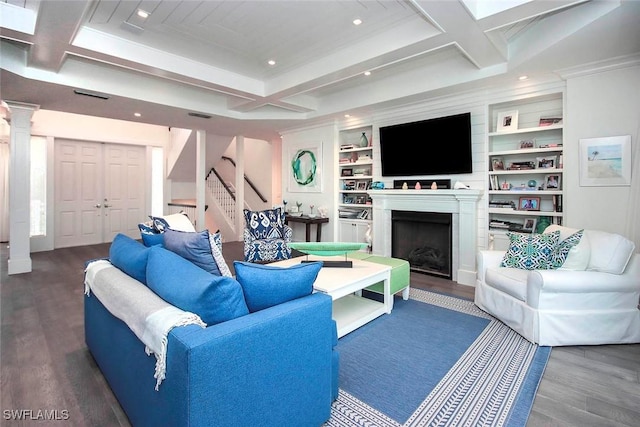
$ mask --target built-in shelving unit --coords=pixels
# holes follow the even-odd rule
[[[491,248],[504,249],[508,247],[506,231],[531,232],[541,228],[540,224],[551,223],[562,224],[564,195],[563,186],[564,165],[563,160],[563,93],[555,93],[489,105],[488,110],[489,123],[487,156],[488,168],[487,190],[488,241]]]
[[[371,145],[372,129],[371,125],[339,131],[338,149],[338,198],[337,202],[339,223],[339,241],[360,242],[365,242],[365,234],[372,221],[372,203],[367,191],[370,190],[373,176],[373,149]]]

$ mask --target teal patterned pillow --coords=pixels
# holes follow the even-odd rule
[[[550,256],[551,268],[556,269],[562,267],[571,249],[575,246],[579,244],[585,230],[581,229],[560,242]]]
[[[552,269],[551,255],[555,250],[559,240],[560,232],[556,231],[552,233],[540,234],[525,234],[521,233],[507,232],[510,241],[510,245],[501,263],[501,267],[508,267],[528,270],[545,269]]]

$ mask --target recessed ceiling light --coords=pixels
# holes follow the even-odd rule
[[[345,118],[349,118],[350,116],[350,114],[345,114],[344,116]]]
[[[140,18],[147,19],[149,17],[150,13],[145,11],[141,9],[139,9],[137,10],[137,14]]]
[[[141,113],[136,112],[135,114],[134,112],[134,116],[137,117],[141,117]]]
[[[358,26],[358,25],[362,24],[363,21],[361,19],[357,18],[352,21],[354,25]]]
[[[364,74],[366,76],[370,76],[371,74],[371,72],[369,71],[365,71]]]
[[[528,78],[528,76],[527,75],[523,75],[517,78],[522,81],[523,80],[527,80]]]
[[[270,66],[274,66],[276,63],[276,61],[272,59],[273,60],[269,60],[268,63]]]

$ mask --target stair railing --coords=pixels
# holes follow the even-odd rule
[[[244,173],[244,180],[250,187],[258,196],[262,201],[266,204],[267,200],[253,183]],[[221,159],[224,160],[228,161],[235,167],[237,166],[236,165],[235,161],[231,158],[226,156],[222,156]]]
[[[209,172],[206,178],[206,186],[208,190],[219,204],[221,209],[230,221],[235,225],[236,213],[236,199],[234,193],[214,168],[212,168]]]

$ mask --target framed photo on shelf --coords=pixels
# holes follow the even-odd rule
[[[580,186],[627,186],[631,185],[631,135],[607,137],[580,139],[580,161],[579,165],[580,173]]]
[[[525,217],[523,226],[522,231],[525,232],[533,233],[535,230],[537,223],[537,218],[526,218]]]
[[[493,158],[492,161],[492,170],[496,171],[500,170],[504,170],[504,164],[502,158]]]
[[[546,157],[540,157],[536,158],[536,169],[549,169],[556,168],[557,162],[557,157],[555,156],[548,156]]]
[[[344,177],[348,177],[353,176],[353,169],[351,168],[343,168],[341,171],[341,176]]]
[[[358,219],[360,219],[364,220],[368,218],[369,212],[368,210],[364,209],[358,214]]]
[[[518,207],[519,210],[532,211],[540,211],[540,203],[541,197],[520,197]]]
[[[356,186],[356,182],[353,180],[344,180],[343,185],[343,189],[346,190],[354,190]]]
[[[356,189],[359,190],[366,190],[367,188],[367,181],[359,181],[358,180]]]
[[[353,204],[354,202],[354,198],[349,196],[347,196],[343,198],[343,203],[346,204]]]
[[[544,188],[547,190],[560,190],[561,186],[561,175],[559,174],[550,174],[545,176],[545,181]]]
[[[518,110],[514,110],[510,111],[500,112],[497,115],[497,123],[496,128],[497,132],[504,132],[513,131],[518,129]]]

